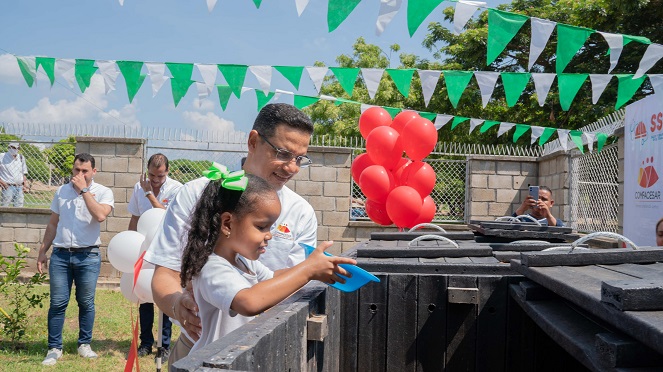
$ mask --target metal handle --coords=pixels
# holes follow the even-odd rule
[[[449,239],[445,237],[437,235],[423,235],[421,236],[416,238],[412,240],[408,243],[408,247],[411,247],[413,243],[416,243],[422,240],[438,240],[447,242],[454,246],[455,248],[459,248],[458,244],[452,240]]]
[[[511,216],[505,216],[496,218],[495,221],[507,221],[512,223],[521,222],[521,218],[528,219],[535,223],[539,226],[542,226],[540,222],[536,219],[530,215],[519,215],[515,217]]]
[[[554,247],[545,249],[542,251],[551,251],[568,250],[569,254],[576,250],[589,250],[589,248],[579,247],[577,246],[587,241],[597,237],[604,237],[613,238],[625,242],[631,246],[635,250],[639,249],[636,244],[627,238],[622,235],[616,233],[610,232],[595,232],[587,235],[572,242],[570,246],[562,247]]]
[[[419,228],[429,227],[430,228],[436,229],[444,233],[446,233],[445,229],[444,229],[438,225],[430,223],[420,223],[422,224],[418,224],[412,227],[408,232],[412,232],[418,229]]]

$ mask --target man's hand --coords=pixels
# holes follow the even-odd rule
[[[526,213],[529,210],[537,206],[538,201],[533,199],[530,195],[527,195],[526,199],[522,202],[521,206],[516,210],[516,214],[518,215],[522,215]]]
[[[77,193],[81,193],[80,192],[83,188],[87,187],[87,183],[84,177],[81,173],[79,173],[71,178],[71,182],[75,189]]]
[[[200,318],[198,316],[198,312],[199,310],[194,297],[191,283],[190,281],[186,288],[182,293],[175,301],[174,307],[173,307],[175,318],[186,331],[193,341],[197,341],[200,337],[202,331]]]
[[[43,270],[47,268],[48,259],[45,253],[40,250],[37,260],[37,268],[39,273],[43,275]]]
[[[0,188],[4,189],[2,190],[8,189],[8,184],[1,180],[0,181]]]
[[[153,189],[149,179],[146,174],[142,174],[140,177],[140,185],[144,192],[153,191]]]

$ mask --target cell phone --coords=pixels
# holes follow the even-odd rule
[[[539,198],[539,186],[529,186],[529,194],[536,202]],[[538,206],[533,207],[536,208],[538,208]]]

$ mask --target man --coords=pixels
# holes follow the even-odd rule
[[[164,155],[159,153],[151,156],[147,164],[147,177],[144,173],[135,185],[131,199],[128,205],[128,210],[132,216],[129,223],[129,230],[137,231],[138,218],[149,209],[156,208],[166,209],[168,205],[182,185],[181,183],[168,177],[169,167],[168,158]],[[140,335],[140,345],[138,349],[138,355],[142,357],[152,353],[152,346],[155,340],[152,331],[154,320],[154,305],[150,303],[143,303],[139,305]],[[168,316],[164,314],[162,325],[162,345],[164,352],[162,358],[167,358],[170,344],[172,324]]]
[[[90,347],[95,315],[95,291],[101,264],[99,248],[100,242],[100,225],[111,212],[114,206],[114,198],[111,189],[94,182],[93,178],[96,173],[95,160],[90,154],[82,153],[75,156],[71,181],[57,189],[51,207],[51,214],[38,255],[37,270],[42,273],[48,260],[46,253],[53,244],[53,250],[48,267],[50,279],[50,305],[48,313],[48,353],[42,365],[54,365],[62,355],[62,332],[73,281],[76,287],[76,298],[79,309],[79,323],[78,354],[85,358],[96,358],[97,354]]]
[[[1,205],[4,207],[9,206],[10,202],[14,207],[22,207],[24,203],[24,192],[27,191],[27,176],[28,170],[26,164],[25,157],[19,153],[20,147],[18,142],[10,142],[6,153],[0,154],[0,187],[2,190]]]
[[[552,192],[550,188],[546,186],[539,186],[539,200],[534,200],[529,194],[521,205],[513,214],[514,217],[525,214],[529,210],[529,214],[543,224],[550,226],[556,226],[561,227],[565,226],[562,220],[554,217],[549,209],[554,205],[554,203]]]
[[[291,267],[304,260],[304,251],[299,242],[315,246],[317,238],[317,220],[313,208],[301,197],[284,185],[299,172],[300,168],[309,166],[312,162],[306,155],[313,128],[310,118],[292,105],[282,104],[268,104],[260,111],[249,134],[248,143],[248,153],[243,169],[247,172],[263,178],[276,188],[282,207],[281,214],[271,229],[273,237],[265,254],[259,260],[273,270]],[[198,310],[192,295],[187,291],[182,291],[179,275],[182,255],[189,227],[189,219],[202,192],[209,180],[205,178],[200,178],[184,184],[168,209],[162,224],[145,256],[145,260],[154,263],[156,267],[152,283],[153,296],[156,304],[183,327],[183,333],[170,353],[169,366],[186,355],[200,334],[200,320],[196,315]]]

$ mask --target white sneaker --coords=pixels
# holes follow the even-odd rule
[[[97,358],[98,356],[91,348],[89,344],[81,344],[78,348],[78,353],[81,357],[88,358]]]
[[[42,363],[42,365],[50,366],[56,364],[58,359],[62,357],[62,349],[52,348],[50,349],[49,349],[45,358]]]

